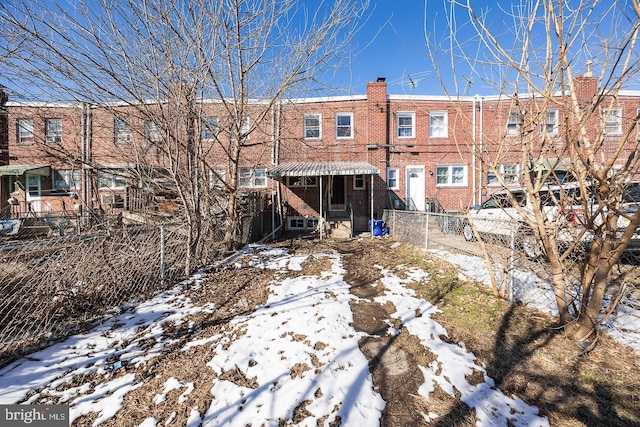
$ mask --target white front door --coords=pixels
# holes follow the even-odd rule
[[[412,210],[425,211],[425,170],[424,166],[407,166],[406,173],[407,171],[407,209]]]
[[[42,192],[41,183],[41,178],[39,175],[25,174],[26,188],[26,200],[30,208],[30,210],[37,213],[41,212],[41,196]]]

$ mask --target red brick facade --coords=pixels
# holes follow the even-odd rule
[[[385,80],[381,78],[367,85],[366,94],[356,96],[298,99],[279,103],[269,110],[258,104],[246,112],[251,124],[250,145],[243,149],[241,165],[267,171],[278,165],[294,162],[365,162],[380,171],[376,176],[322,176],[307,181],[259,179],[251,189],[277,193],[287,216],[316,219],[319,215],[321,198],[325,214],[345,215],[351,207],[361,226],[371,216],[379,218],[384,208],[462,211],[484,199],[495,188],[489,180],[487,162],[501,163],[500,167],[523,164],[520,133],[509,134],[509,121],[518,119],[525,130],[529,122],[541,123],[537,115],[556,110],[545,145],[546,157],[562,157],[565,144],[561,137],[566,116],[574,112],[537,99],[519,98],[517,102],[501,96],[472,96],[453,99],[442,96],[416,96],[388,94]],[[0,161],[12,165],[49,165],[51,176],[40,176],[40,194],[32,197],[46,202],[36,203],[38,214],[63,210],[73,212],[82,197],[88,207],[116,211],[125,207],[107,203],[113,199],[100,197],[108,188],[95,184],[91,192],[77,186],[65,189],[56,184],[56,171],[81,171],[82,164],[116,169],[141,163],[164,166],[168,159],[150,143],[146,120],[136,117],[138,109],[124,105],[26,104],[6,102],[5,142],[0,141],[7,149]],[[622,93],[601,109],[620,114],[620,132],[612,131],[602,137],[604,143],[616,143],[636,119],[640,105],[640,93]],[[230,142],[221,137],[212,143],[206,157],[207,166],[224,177],[228,162],[221,147]],[[575,80],[577,100],[584,106],[591,102],[598,86],[596,78],[580,76]],[[215,117],[219,126],[228,126],[220,102],[201,102],[199,115]],[[16,188],[7,188],[24,177],[10,178],[6,173],[2,178],[0,208],[7,209],[7,198]],[[62,123],[59,140],[47,140],[47,119],[59,119]],[[571,130],[576,139],[595,134],[604,116],[592,117],[593,128]],[[27,119],[34,137],[21,139],[20,119]],[[85,180],[75,174],[80,182],[96,182],[95,170],[84,167]],[[118,118],[126,121],[129,131],[119,137]],[[107,190],[128,198],[127,188],[117,186]],[[202,129],[192,129],[199,138]],[[176,126],[182,132],[187,132],[185,127]],[[264,119],[253,123],[257,115]],[[618,158],[625,159],[629,153],[624,153]],[[324,195],[320,195],[320,178]],[[93,173],[93,181],[86,180]]]

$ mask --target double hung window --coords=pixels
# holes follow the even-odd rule
[[[126,179],[123,175],[116,172],[111,172],[99,171],[98,174],[98,184],[99,188],[112,190],[117,189],[124,189],[126,186]]]
[[[62,139],[62,119],[45,119],[45,137],[47,142],[55,142],[59,143]]]
[[[321,114],[306,114],[304,117],[304,139],[321,139]]]
[[[546,112],[546,116],[544,125],[542,129],[545,134],[552,135],[556,135],[558,132],[558,109],[551,109]]]
[[[80,180],[80,170],[75,170],[68,169],[64,170],[58,170],[54,171],[54,188],[62,190],[74,190],[79,188]]]
[[[519,112],[516,110],[510,110],[507,114],[507,126],[506,135],[517,135],[520,133],[521,123],[521,118]]]
[[[353,138],[353,113],[338,113],[336,116],[336,138]]]
[[[201,140],[211,140],[215,139],[215,137],[218,131],[218,118],[215,116],[204,116],[201,120]]]
[[[399,189],[399,169],[397,168],[388,168],[387,171],[387,188],[390,189]]]
[[[120,118],[114,118],[114,142],[116,143],[131,142],[132,133],[130,124],[128,120]]]
[[[399,112],[397,115],[397,123],[398,131],[397,136],[400,138],[411,138],[415,137],[415,112]]]
[[[447,111],[429,111],[430,123],[430,137],[436,138],[447,137],[448,135],[448,115]]]
[[[605,123],[605,134],[610,135],[622,135],[622,112],[620,108],[613,108],[611,109],[605,109],[603,112]]]
[[[365,175],[359,174],[358,175],[354,175],[353,180],[353,189],[356,190],[361,190],[365,189]]]
[[[159,127],[154,120],[150,120],[145,123],[145,130],[146,136],[148,141],[153,142],[160,142],[162,138],[161,132]]]
[[[21,143],[33,142],[34,136],[34,128],[32,119],[19,119],[17,123],[18,131],[18,142]]]

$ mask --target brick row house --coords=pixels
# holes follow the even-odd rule
[[[518,138],[521,132],[523,114],[544,114],[544,125],[534,131],[553,149],[547,157],[562,153],[561,128],[564,122],[562,109],[525,96],[516,103],[510,98],[497,95],[458,97],[389,94],[384,77],[369,83],[364,95],[296,99],[279,102],[266,115],[263,109],[256,109],[264,119],[254,126],[251,108],[241,126],[251,129],[250,145],[244,149],[237,179],[239,186],[249,192],[262,192],[276,201],[270,208],[280,216],[289,230],[316,230],[321,218],[346,224],[350,232],[366,231],[371,219],[381,218],[384,209],[398,209],[459,212],[479,203],[500,186],[496,175],[500,174],[506,182],[517,182],[522,162]],[[3,97],[0,121],[0,211],[4,217],[67,215],[73,217],[88,211],[99,210],[111,215],[148,207],[149,201],[141,201],[142,174],[156,180],[169,158],[153,145],[162,138],[159,124],[137,117],[126,104],[94,105],[67,103],[31,103],[13,102]],[[222,153],[221,140],[215,133],[226,121],[219,102],[203,100],[200,104],[200,124],[195,131],[202,141],[215,140],[206,156],[213,182],[227,180],[228,161]],[[640,92],[622,91],[603,115],[592,120],[606,120],[606,142],[617,143],[637,116],[640,105]],[[597,88],[597,79],[588,75],[576,78],[580,102],[591,103]],[[157,193],[152,208],[162,210],[168,196]],[[140,174],[140,165],[151,166],[157,173]],[[486,165],[493,158],[493,168]]]

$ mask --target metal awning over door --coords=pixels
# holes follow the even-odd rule
[[[284,163],[276,166],[268,172],[268,176],[275,178],[285,177],[290,176],[294,177],[307,176],[324,176],[347,175],[371,175],[379,173],[379,169],[365,162],[293,162],[289,163]]]
[[[340,176],[371,175],[371,192],[370,196],[371,206],[371,225],[373,222],[374,203],[373,198],[374,192],[373,190],[374,176],[379,173],[379,169],[366,162],[360,162],[354,161],[352,162],[298,162],[284,163],[276,166],[267,173],[268,176],[275,179],[287,177],[309,177]],[[323,218],[323,203],[322,199],[323,195],[322,182],[320,178],[320,213],[320,222]],[[320,228],[320,239],[322,239],[322,225]]]

